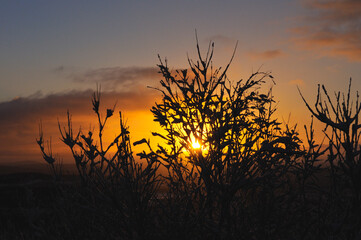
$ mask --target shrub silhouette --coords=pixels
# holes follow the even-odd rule
[[[346,238],[351,239],[356,237],[361,221],[359,214],[361,211],[361,172],[360,149],[360,130],[359,117],[361,109],[358,91],[356,94],[356,99],[353,100],[351,94],[351,79],[350,79],[347,93],[335,92],[335,100],[332,100],[325,86],[318,85],[318,91],[314,108],[311,107],[300,92],[302,98],[308,109],[317,119],[325,125],[323,132],[329,143],[327,148],[323,152],[327,153],[327,159],[329,174],[331,181],[329,195],[329,201],[331,219],[335,228],[335,232],[350,231]],[[325,101],[322,96],[324,94]]]
[[[120,131],[108,145],[104,144],[103,135],[108,119],[114,116],[115,107],[100,111],[100,88],[92,96],[93,110],[97,117],[98,130],[85,133],[80,129],[74,132],[70,112],[67,113],[67,124],[59,127],[61,138],[71,151],[81,180],[81,186],[61,187],[57,204],[65,209],[72,209],[72,213],[54,211],[60,217],[77,220],[83,213],[87,218],[80,220],[98,226],[96,229],[84,228],[84,232],[77,232],[74,237],[107,237],[111,239],[273,239],[356,239],[361,225],[360,208],[361,164],[359,160],[359,142],[360,136],[358,118],[361,108],[357,97],[353,109],[350,91],[351,81],[347,95],[336,94],[336,104],[331,99],[323,85],[322,90],[327,100],[322,102],[320,86],[314,110],[300,95],[315,118],[332,130],[324,132],[329,143],[325,148],[323,142],[315,143],[313,117],[309,127],[304,126],[307,138],[304,144],[298,137],[297,125],[293,126],[278,121],[274,116],[275,110],[271,88],[263,89],[266,82],[273,83],[273,76],[268,72],[257,71],[244,80],[230,81],[226,75],[235,53],[224,69],[212,67],[214,44],[210,43],[205,57],[203,57],[197,40],[197,61],[188,58],[189,69],[170,71],[167,61],[160,58],[158,66],[162,77],[160,88],[154,88],[162,94],[162,99],[151,108],[155,121],[159,123],[165,132],[152,132],[153,136],[160,140],[156,148],[152,147],[149,140],[141,139],[133,145],[145,144],[145,149],[137,154],[141,159],[136,160],[130,144],[130,133],[119,111]],[[61,166],[52,154],[51,144],[46,148],[41,126],[38,143],[44,159],[50,165],[56,180],[61,183]],[[58,227],[58,232],[69,232],[69,225]]]
[[[121,112],[119,112],[119,117],[120,131],[114,139],[105,147],[103,136],[107,120],[113,116],[115,106],[111,109],[106,109],[106,113],[104,118],[101,117],[100,108],[100,88],[93,95],[92,99],[93,111],[97,115],[98,123],[98,127],[97,132],[90,131],[85,135],[81,129],[74,133],[70,112],[67,113],[67,125],[63,127],[59,124],[59,130],[61,135],[61,139],[70,149],[75,161],[78,172],[84,186],[90,187],[94,194],[101,194],[109,203],[113,203],[116,208],[123,216],[122,223],[123,232],[127,234],[129,238],[132,238],[144,235],[148,233],[145,227],[150,213],[150,208],[151,200],[155,195],[159,187],[159,181],[156,172],[159,166],[156,158],[149,157],[145,163],[138,162],[134,159],[131,147],[128,127],[125,126]],[[46,153],[44,145],[43,134],[40,129],[40,137],[37,141],[45,159],[52,167],[55,161],[52,152]],[[112,148],[116,150],[111,153]]]
[[[151,110],[156,120],[166,132],[165,134],[155,132],[152,134],[165,140],[165,145],[158,145],[157,151],[151,151],[152,155],[156,155],[161,163],[167,170],[165,181],[171,193],[170,198],[174,203],[174,196],[178,196],[180,202],[188,202],[184,206],[182,224],[186,224],[188,215],[198,211],[198,221],[205,225],[207,229],[214,236],[230,237],[240,225],[234,222],[235,218],[242,217],[240,211],[249,205],[256,204],[266,208],[264,201],[286,201],[286,197],[282,199],[276,192],[286,188],[285,183],[288,171],[295,166],[295,161],[302,153],[296,130],[288,127],[281,129],[281,123],[272,117],[276,109],[271,105],[274,101],[270,91],[262,93],[260,87],[267,81],[273,81],[270,73],[257,71],[246,80],[242,80],[232,83],[227,77],[227,71],[232,61],[233,57],[223,71],[221,68],[213,68],[212,61],[214,45],[210,43],[205,59],[201,55],[198,43],[197,44],[198,60],[195,62],[188,58],[189,69],[179,70],[171,72],[166,61],[160,60],[159,68],[163,78],[160,82],[162,87],[157,89],[163,94],[162,101],[154,106]],[[269,223],[261,222],[256,231],[261,235],[262,227]],[[198,142],[201,148],[193,148],[192,142]],[[273,221],[265,216],[259,216],[264,221]],[[262,209],[262,211],[275,211],[269,204],[270,209]],[[172,208],[167,215],[176,210]],[[141,157],[147,158],[147,154]]]

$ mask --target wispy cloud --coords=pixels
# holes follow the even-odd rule
[[[210,42],[214,42],[215,45],[218,50],[225,51],[228,53],[234,52],[233,51],[236,45],[237,41],[236,39],[220,34],[216,34],[209,37],[205,38],[204,43],[207,44]]]
[[[142,85],[145,86],[157,82],[160,78],[159,69],[156,67],[108,67],[86,70],[84,71],[78,70],[73,67],[58,66],[52,71],[57,74],[61,74],[75,82],[84,83],[99,83],[103,89],[110,90],[114,90],[129,91],[132,89]]]
[[[284,55],[284,52],[282,50],[276,49],[274,50],[269,50],[260,52],[256,51],[252,51],[248,52],[248,55],[253,58],[256,59],[273,59]]]
[[[101,68],[93,70],[90,70],[84,73],[80,74],[76,74],[72,76],[74,80],[82,82],[86,81],[99,82],[112,82],[116,84],[122,84],[126,82],[142,81],[159,77],[158,69],[155,67],[109,67],[105,68]]]
[[[288,84],[291,85],[304,86],[305,84],[303,80],[301,79],[296,79],[289,81]]]
[[[231,45],[233,46],[236,42],[236,40],[221,34],[215,34],[217,35],[213,35],[205,39],[205,41],[209,42],[211,41],[219,44],[226,45]]]
[[[323,55],[334,56],[341,56],[346,58],[351,61],[361,61],[361,0],[326,0],[322,1],[318,0],[309,0],[304,3],[311,11],[309,16],[304,20],[300,26],[295,28],[292,30],[294,43],[298,46],[303,49],[315,50],[319,52]]]

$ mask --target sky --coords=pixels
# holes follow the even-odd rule
[[[101,86],[103,108],[112,107],[116,101],[116,110],[121,110],[130,128],[132,141],[151,137],[151,131],[159,130],[149,110],[162,95],[146,86],[157,86],[161,78],[157,68],[159,54],[162,59],[167,58],[168,64],[172,69],[187,68],[187,57],[196,58],[195,29],[203,53],[211,40],[215,43],[214,66],[223,66],[227,64],[237,43],[236,54],[229,71],[229,78],[234,81],[245,79],[259,69],[272,72],[276,85],[265,83],[265,90],[273,86],[273,93],[277,102],[277,117],[282,121],[297,123],[302,133],[304,124],[309,124],[311,118],[297,90],[297,85],[307,100],[313,105],[317,94],[317,84],[323,84],[331,91],[346,91],[351,76],[354,94],[361,86],[361,0],[222,0],[194,0],[174,1],[170,0],[138,1],[77,1],[3,0],[0,7],[0,134],[0,162],[41,161],[41,155],[35,141],[38,135],[38,126],[41,121],[46,139],[53,139],[53,151],[66,161],[69,156],[65,147],[60,142],[57,122],[65,122],[67,109],[72,113],[75,128],[90,129],[95,127],[91,104],[91,95],[96,89],[97,84]],[[112,128],[116,128],[117,124],[115,119],[110,125],[109,135],[115,134]]]

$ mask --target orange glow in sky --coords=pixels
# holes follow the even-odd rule
[[[102,109],[111,108],[117,103],[114,114],[106,129],[106,141],[112,141],[119,129],[119,117],[116,113],[121,110],[129,126],[131,142],[146,138],[155,147],[162,141],[150,133],[162,131],[149,110],[163,94],[149,87],[158,87],[162,78],[158,66],[158,53],[162,59],[167,58],[171,70],[189,68],[187,56],[195,61],[197,54],[194,29],[197,29],[200,50],[205,56],[209,41],[215,42],[214,68],[226,66],[238,40],[238,46],[227,76],[233,82],[247,78],[258,69],[266,72],[271,71],[276,84],[264,83],[265,90],[271,87],[277,106],[275,117],[281,122],[287,122],[291,112],[290,124],[298,124],[301,138],[306,137],[302,126],[311,122],[311,116],[298,93],[296,84],[311,105],[317,97],[317,84],[325,84],[331,95],[335,91],[345,92],[350,77],[354,78],[353,85],[354,93],[361,88],[361,44],[361,36],[358,23],[361,19],[360,2],[340,0],[338,4],[309,4],[307,8],[299,1],[276,0],[272,1],[230,1],[225,4],[220,1],[120,1],[105,5],[102,1],[91,1],[86,4],[76,1],[69,4],[62,1],[25,1],[21,4],[17,1],[5,1],[0,8],[0,15],[6,20],[2,26],[4,37],[0,37],[0,154],[0,163],[12,161],[43,161],[35,140],[38,135],[38,124],[42,120],[45,138],[52,136],[53,150],[65,161],[70,161],[65,154],[68,150],[59,139],[58,120],[64,125],[68,108],[73,117],[75,130],[81,126],[85,133],[91,128],[96,128],[96,119],[92,112],[91,96],[97,85],[101,85],[103,96]],[[207,150],[202,141],[189,140],[189,148]],[[322,126],[315,120],[316,138],[323,139]],[[140,151],[145,146],[135,146],[134,153]],[[311,0],[306,2],[315,3],[319,1]]]

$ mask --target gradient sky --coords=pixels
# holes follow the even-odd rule
[[[90,96],[97,83],[101,84],[104,98],[103,106],[111,107],[114,101],[127,118],[133,141],[150,137],[150,131],[157,129],[149,109],[160,95],[146,86],[157,86],[161,76],[157,73],[158,55],[168,58],[168,65],[177,68],[187,68],[187,52],[191,58],[195,58],[195,29],[197,29],[200,44],[205,51],[209,41],[215,41],[214,65],[221,66],[227,63],[238,40],[238,46],[235,58],[231,66],[229,77],[235,80],[246,78],[260,67],[264,71],[271,71],[276,81],[273,92],[278,103],[278,118],[286,120],[291,112],[291,122],[301,125],[310,122],[310,116],[298,93],[296,85],[300,87],[305,97],[313,104],[317,93],[317,83],[324,84],[331,91],[346,91],[349,77],[353,77],[353,92],[361,88],[361,0],[260,0],[226,1],[214,0],[172,1],[167,0],[141,1],[45,1],[30,1],[2,0],[0,9],[0,162],[40,160],[41,155],[35,143],[38,130],[38,122],[42,121],[46,137],[53,137],[55,144],[54,151],[61,155],[65,151],[58,142],[57,117],[61,121],[65,120],[66,109],[71,109],[76,126],[81,125],[87,129],[92,121]]]

